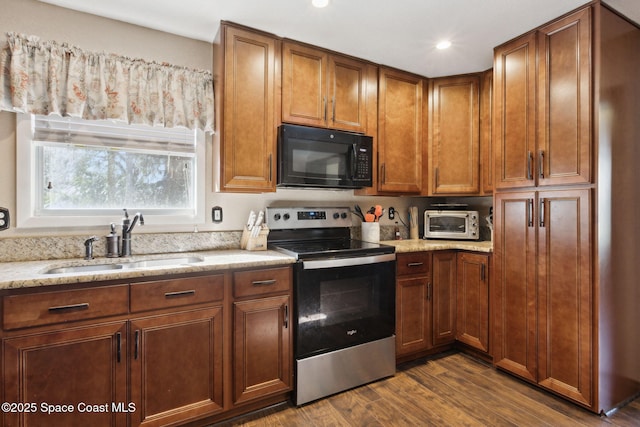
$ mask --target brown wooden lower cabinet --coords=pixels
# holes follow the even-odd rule
[[[127,383],[126,338],[127,324],[123,321],[80,327],[57,327],[53,330],[3,339],[3,401],[15,407],[3,411],[3,426],[85,426],[96,425],[127,426]],[[120,405],[124,410],[120,412],[113,410],[113,404]]]
[[[456,340],[484,353],[489,353],[489,269],[490,255],[470,252],[457,252],[457,297]]]
[[[289,392],[292,388],[292,368],[293,370],[291,311],[290,295],[291,291],[291,269],[286,267],[235,272],[233,276],[233,317],[232,346],[233,404],[241,404],[282,392]]]
[[[289,311],[290,304],[289,295],[257,299],[234,303],[234,327],[233,336],[234,340],[233,373],[233,399],[236,404],[255,399],[262,396],[291,390],[292,380],[292,371],[290,337]]]
[[[131,400],[137,410],[131,415],[133,426],[157,426],[205,415],[210,415],[223,410],[222,344],[223,345],[222,306],[131,320],[130,327]]]
[[[397,268],[396,291],[396,354],[397,358],[427,350],[431,347],[431,338],[430,333],[431,323],[431,294],[432,290],[431,273],[431,253],[425,252],[397,254],[396,262]]]
[[[198,423],[204,424],[286,400],[292,385],[291,268],[286,267],[220,272],[213,274],[107,286],[88,286],[62,291],[11,294],[2,296],[2,385],[0,395],[4,402],[14,403],[17,410],[1,413],[3,426],[57,425],[72,426],[104,425],[115,426],[153,426]],[[233,343],[232,350],[226,350],[228,343]]]
[[[454,342],[456,333],[456,274],[457,263],[456,261],[457,251],[435,251],[433,254],[433,345],[436,346],[450,344]]]
[[[455,251],[401,253],[397,255],[396,310],[396,357],[399,362],[437,351],[437,349],[453,343],[455,336],[455,282],[456,272]]]

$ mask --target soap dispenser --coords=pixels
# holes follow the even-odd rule
[[[111,231],[106,237],[106,253],[108,258],[115,258],[120,256],[119,251],[121,238],[117,235],[115,222],[110,224]]]

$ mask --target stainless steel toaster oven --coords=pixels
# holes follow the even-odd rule
[[[478,211],[458,210],[426,210],[424,213],[424,239],[447,239],[470,240],[479,240],[479,216]]]

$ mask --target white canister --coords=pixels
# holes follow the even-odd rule
[[[378,243],[380,240],[380,222],[362,222],[362,240],[367,242]]]

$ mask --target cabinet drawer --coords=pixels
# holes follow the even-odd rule
[[[256,296],[278,292],[288,292],[290,289],[290,267],[236,272],[233,276],[233,294],[235,298],[239,298],[252,296]]]
[[[105,287],[42,293],[23,295],[7,296],[3,298],[3,326],[6,330],[102,317],[124,314],[128,313],[128,306],[129,298],[128,285],[118,285]]]
[[[217,275],[176,279],[131,284],[131,311],[136,312],[180,306],[192,304],[196,304],[219,301],[223,300],[224,294],[224,274]]]
[[[402,275],[425,274],[429,274],[431,269],[431,257],[430,253],[420,252],[416,252],[414,253],[407,253],[397,254],[396,259],[396,273],[398,276]]]

